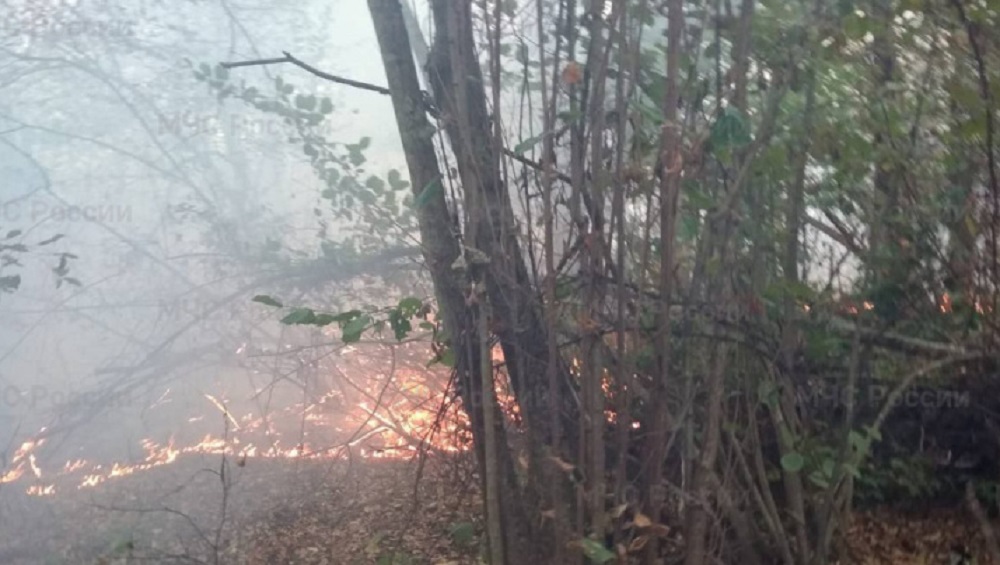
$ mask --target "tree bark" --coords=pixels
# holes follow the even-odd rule
[[[479,216],[478,221],[483,227],[470,244],[490,258],[489,271],[485,279],[493,316],[492,329],[499,338],[505,357],[507,370],[518,404],[528,425],[539,432],[541,440],[551,446],[553,439],[548,425],[549,415],[548,387],[545,378],[549,358],[545,326],[519,242],[507,186],[495,172],[495,154],[503,149],[496,146],[491,126],[491,119],[500,119],[488,113],[482,74],[477,58],[471,23],[471,8],[468,3],[434,0],[432,4],[436,33],[431,50],[429,69],[437,104],[456,158],[459,176],[465,193],[466,214]],[[577,410],[576,393],[565,368],[560,366],[558,384],[562,392],[559,416],[566,434],[575,434]]]

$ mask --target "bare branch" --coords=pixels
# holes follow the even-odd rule
[[[273,64],[290,63],[295,65],[322,79],[341,84],[386,95],[391,94],[388,88],[342,77],[325,72],[314,67],[296,58],[287,52],[283,52],[284,57],[233,62],[224,62],[219,64],[226,69],[241,67],[267,65]]]

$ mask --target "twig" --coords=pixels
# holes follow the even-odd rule
[[[241,67],[288,63],[293,64],[303,69],[316,76],[329,81],[379,93],[387,96],[391,93],[388,88],[342,77],[331,74],[318,69],[296,58],[287,52],[283,52],[284,57],[233,62],[224,62],[219,64],[226,69]]]
[[[852,334],[859,331],[863,342],[893,350],[924,356],[939,357],[946,355],[963,356],[976,356],[978,352],[966,348],[960,345],[942,342],[937,342],[892,332],[861,327],[855,322],[832,316],[828,321],[828,328],[836,332]]]
[[[889,394],[885,402],[870,427],[871,429],[876,431],[880,430],[882,424],[901,397],[917,379],[951,364],[967,361],[981,359],[985,356],[982,354],[971,354],[967,353],[963,355],[957,355],[927,364],[904,377],[898,384]]]

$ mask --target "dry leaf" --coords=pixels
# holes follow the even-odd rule
[[[628,551],[630,553],[635,553],[641,551],[645,547],[648,542],[649,538],[648,536],[640,536],[632,540],[633,541],[629,544]]]
[[[637,513],[634,518],[633,522],[637,528],[646,528],[651,526],[652,522],[650,518],[645,515],[641,513]]]
[[[551,456],[550,459],[564,472],[570,473],[575,470],[575,466],[565,461],[560,458],[555,456]]]
[[[569,86],[578,84],[582,81],[583,75],[581,67],[577,62],[569,62],[564,68],[562,72],[562,79],[563,83]]]
[[[670,530],[668,526],[661,524],[654,524],[650,527],[649,534],[659,537],[664,538],[668,537]]]

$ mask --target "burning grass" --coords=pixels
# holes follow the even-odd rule
[[[141,456],[124,461],[93,461],[83,458],[52,462],[53,455],[42,454],[50,436],[45,428],[23,442],[0,472],[0,485],[19,487],[30,496],[52,496],[69,489],[89,489],[111,480],[146,472],[190,456],[228,456],[240,467],[252,460],[268,459],[341,460],[353,457],[372,458],[406,458],[420,451],[442,454],[460,454],[471,446],[464,416],[450,398],[448,369],[426,367],[426,351],[414,344],[408,347],[369,344],[341,349],[336,357],[315,364],[296,387],[283,386],[289,381],[277,379],[237,392],[201,393],[200,411],[174,418],[183,422],[178,431],[161,438],[148,437],[140,441]],[[173,391],[168,389],[147,409],[152,412],[169,410]],[[183,441],[178,436],[195,437],[199,439]]]
[[[59,450],[46,451],[60,439],[45,429],[23,441],[0,471],[0,516],[19,516],[0,524],[0,562],[15,564],[44,562],[86,563],[123,553],[162,562],[225,555],[221,562],[266,563],[305,551],[313,563],[348,563],[333,553],[351,551],[365,563],[370,552],[409,547],[414,539],[435,539],[436,549],[412,547],[413,555],[447,554],[448,524],[468,513],[474,492],[455,488],[457,479],[437,480],[435,492],[414,488],[417,460],[439,462],[464,460],[470,443],[463,416],[448,391],[449,369],[428,367],[424,348],[367,344],[348,347],[297,375],[299,382],[273,378],[245,387],[221,387],[195,395],[194,411],[180,412],[177,391],[165,390],[146,409],[148,413],[169,415],[173,432],[141,440],[130,458],[103,460],[81,456],[59,458]],[[302,547],[290,540],[310,537],[309,524],[323,527],[333,546],[313,541]],[[376,543],[368,532],[383,526],[387,536]],[[341,521],[346,536],[330,534]],[[432,520],[420,498],[432,501]],[[426,484],[434,484],[433,473],[423,473]],[[465,502],[444,505],[441,497]]]

